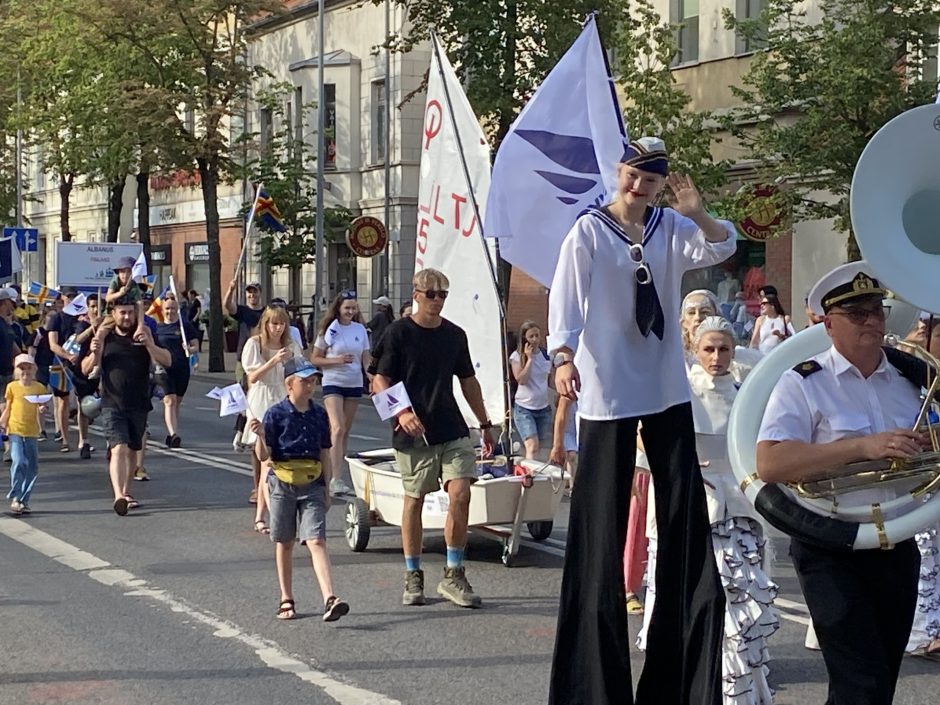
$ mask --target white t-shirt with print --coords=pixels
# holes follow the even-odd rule
[[[543,409],[549,406],[548,389],[548,376],[551,369],[551,363],[544,352],[540,348],[533,357],[527,382],[523,384],[519,384],[514,398],[515,403],[524,408],[535,411]],[[510,363],[514,362],[521,365],[521,357],[518,351],[514,351],[510,357]]]
[[[362,362],[362,354],[370,349],[368,334],[362,323],[352,322],[346,325],[334,321],[325,332],[317,337],[314,347],[324,350],[326,358],[338,358],[351,353],[354,357],[353,362],[323,367],[323,386],[363,387]]]

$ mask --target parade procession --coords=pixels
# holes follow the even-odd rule
[[[0,11],[11,89],[0,94],[10,159],[0,161],[1,196],[9,221],[0,244],[0,429],[10,481],[0,526],[0,703],[423,705],[937,705],[940,692],[940,2],[874,0],[613,0],[538,4],[413,0],[169,0],[132,7],[110,0],[13,1]]]

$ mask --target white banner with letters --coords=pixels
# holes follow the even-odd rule
[[[62,242],[57,240],[55,256],[55,286],[72,286],[85,289],[106,289],[114,275],[113,268],[121,257],[130,257],[136,260],[142,251],[142,245],[135,243]]]

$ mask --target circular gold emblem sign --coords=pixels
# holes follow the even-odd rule
[[[352,221],[346,236],[347,245],[358,257],[372,257],[384,250],[388,242],[388,234],[385,225],[379,220],[370,216],[360,216]]]

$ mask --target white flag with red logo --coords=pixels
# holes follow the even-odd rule
[[[481,222],[490,184],[490,151],[485,135],[447,58],[432,35],[434,48],[429,75],[421,157],[415,271],[432,268],[442,271],[450,281],[449,296],[442,312],[443,317],[463,328],[468,338],[471,358],[489,416],[495,421],[504,419],[505,400],[499,299],[488,258],[492,256],[488,242],[483,239]],[[455,388],[455,396],[468,423],[475,426],[477,421],[459,390]]]

